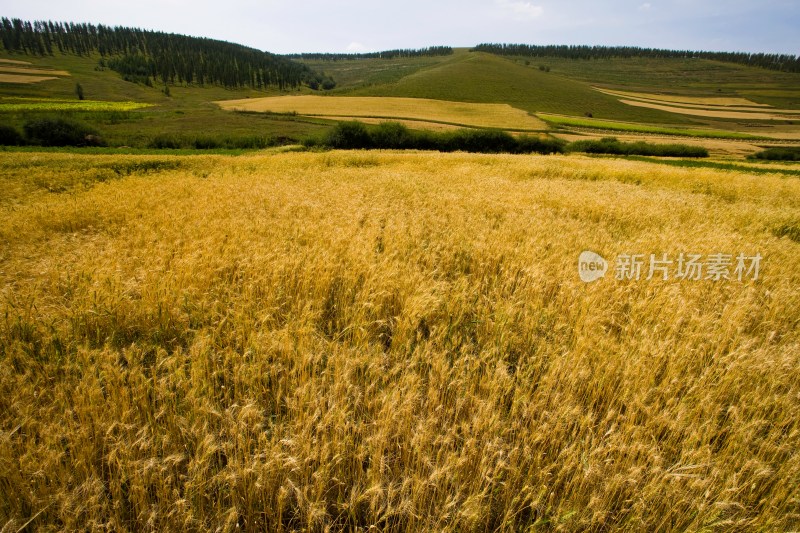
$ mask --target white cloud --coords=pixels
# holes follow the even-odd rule
[[[641,4],[638,9],[640,11],[649,11],[652,7],[652,5],[648,2]]]
[[[500,7],[507,13],[512,15],[518,19],[534,19],[540,17],[544,10],[542,6],[533,5],[531,2],[516,0],[518,1],[506,0],[496,0],[496,4]]]
[[[362,52],[366,51],[366,49],[365,45],[359,42],[351,42],[346,48],[348,52]]]

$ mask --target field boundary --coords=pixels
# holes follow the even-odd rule
[[[659,134],[682,137],[704,138],[738,140],[751,140],[770,141],[774,138],[763,136],[758,136],[742,133],[717,130],[705,130],[686,128],[675,128],[609,120],[579,117],[539,112],[536,116],[551,125],[557,127],[562,126],[623,132]]]

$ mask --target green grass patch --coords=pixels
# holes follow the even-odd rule
[[[22,112],[33,111],[56,112],[75,112],[79,111],[90,112],[119,112],[130,111],[149,107],[153,104],[139,102],[125,101],[120,102],[91,100],[72,100],[56,99],[46,100],[36,99],[20,98],[13,101],[7,101],[10,99],[3,99],[0,103],[0,112]]]
[[[256,150],[286,145],[295,144],[297,140],[286,137],[277,137],[261,135],[205,135],[175,134],[159,134],[153,138],[147,147],[157,149],[181,149],[214,150],[222,149],[229,150]]]
[[[702,138],[734,139],[741,140],[765,140],[770,138],[741,133],[713,130],[705,130],[685,128],[674,128],[603,120],[587,118],[573,117],[543,113],[536,113],[537,117],[551,125],[556,126],[578,127],[594,129],[638,133],[647,133]]]

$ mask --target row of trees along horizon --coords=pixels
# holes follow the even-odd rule
[[[785,54],[675,50],[621,46],[556,45],[541,45],[482,43],[470,50],[505,56],[538,57],[553,57],[579,60],[621,58],[657,58],[680,59],[693,58],[720,61],[786,72],[800,72],[800,56]]]
[[[304,53],[288,54],[284,56],[293,59],[298,59],[316,61],[338,61],[358,59],[392,59],[403,58],[424,57],[445,56],[453,54],[453,48],[448,46],[433,46],[419,49],[395,49],[378,52],[356,53]]]

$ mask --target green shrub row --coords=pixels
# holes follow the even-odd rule
[[[608,137],[598,140],[585,140],[573,142],[567,146],[567,152],[580,152],[598,154],[635,155],[665,157],[688,157],[693,158],[708,157],[708,151],[705,147],[680,144],[652,144],[640,141],[628,143],[620,142],[616,137]]]
[[[100,146],[105,145],[97,131],[83,123],[68,118],[42,118],[27,121],[23,126],[24,136],[15,128],[9,125],[0,125],[0,145],[13,146],[30,145],[51,147],[70,146]]]
[[[651,144],[644,142],[624,143],[613,137],[596,140],[579,141],[568,144],[558,139],[541,136],[524,136],[515,137],[503,131],[467,129],[438,133],[426,131],[414,131],[399,123],[385,122],[371,128],[358,121],[340,122],[322,138],[306,140],[306,146],[319,146],[337,149],[406,149],[435,150],[445,152],[459,151],[485,153],[546,153],[580,152],[602,154],[658,156],[663,157],[708,157],[708,150],[702,147],[679,144]]]
[[[318,146],[336,149],[406,149],[433,150],[445,152],[461,151],[487,153],[560,153],[564,151],[564,142],[550,137],[526,136],[514,137],[504,131],[463,129],[447,132],[414,131],[397,122],[385,122],[371,128],[358,121],[340,122],[322,138],[306,139],[305,145],[311,147]]]
[[[747,157],[750,159],[768,160],[781,161],[800,161],[800,147],[771,147]]]

